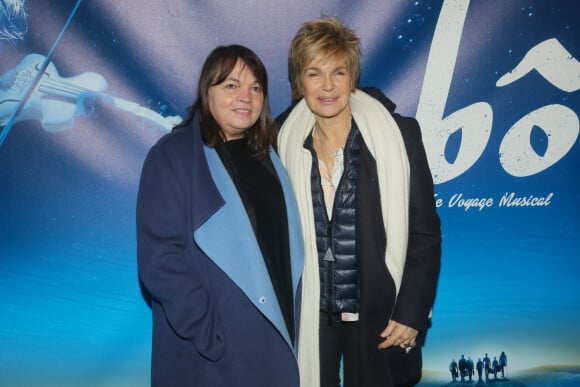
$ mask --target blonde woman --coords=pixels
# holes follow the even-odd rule
[[[290,46],[288,63],[293,99],[298,101],[277,119],[280,127],[278,142],[280,157],[289,174],[298,202],[305,242],[305,262],[299,348],[301,385],[309,387],[336,387],[342,382],[344,387],[412,385],[419,381],[421,374],[421,339],[430,322],[429,316],[434,300],[440,265],[441,244],[440,221],[435,209],[433,184],[417,121],[394,113],[395,105],[376,89],[360,90],[356,88],[360,70],[360,42],[354,33],[334,17],[306,22],[297,32]],[[343,359],[344,381],[339,379],[341,359]]]

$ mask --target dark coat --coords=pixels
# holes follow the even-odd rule
[[[440,221],[435,208],[433,183],[417,121],[394,113],[395,105],[377,89],[362,89],[380,101],[394,117],[401,131],[406,149],[410,167],[409,234],[407,255],[400,292],[395,300],[395,286],[384,264],[384,253],[387,242],[384,232],[380,203],[376,164],[366,145],[362,147],[357,196],[365,200],[357,200],[357,240],[359,263],[361,354],[361,386],[388,386],[394,384],[416,384],[421,377],[422,361],[421,347],[425,332],[430,324],[429,313],[434,301],[440,268],[441,242]],[[389,318],[420,331],[417,346],[408,352],[398,347],[381,350],[377,348],[380,340],[379,335],[388,324]],[[389,367],[383,365],[388,361]]]
[[[152,362],[152,386],[225,386],[279,386],[298,387],[299,381],[295,343],[291,342],[276,296],[249,219],[235,187],[215,150],[203,145],[196,119],[194,124],[175,130],[161,138],[150,150],[143,167],[137,205],[137,229],[139,272],[142,283],[152,297],[153,327]],[[296,204],[285,173],[275,153],[271,150],[270,155],[283,189],[287,208],[296,326],[298,328],[303,248]]]

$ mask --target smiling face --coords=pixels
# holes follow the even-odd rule
[[[256,123],[261,113],[264,103],[264,96],[262,87],[248,67],[243,61],[238,60],[233,70],[226,78],[223,82],[209,87],[207,100],[210,112],[220,127],[225,141],[242,138],[247,130]]]
[[[335,58],[328,58],[317,56],[310,64],[306,66],[302,76],[302,82],[305,100],[310,109],[318,119],[340,119],[347,115],[350,116],[349,99],[351,88],[351,75],[349,71],[345,60],[339,60]]]

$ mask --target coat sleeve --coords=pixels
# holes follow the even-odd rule
[[[431,173],[429,168],[418,122],[412,118],[404,118],[398,115],[394,115],[401,129],[409,160],[410,168],[410,197],[409,220],[409,235],[407,255],[400,291],[392,318],[398,322],[422,330],[428,328],[430,322],[429,315],[434,302],[440,269],[441,249],[441,239],[440,220],[436,211],[434,196],[434,187]]]
[[[138,266],[140,279],[154,300],[160,304],[169,324],[177,336],[190,341],[201,355],[211,360],[218,360],[223,355],[224,349],[223,335],[218,316],[204,283],[204,267],[197,256],[193,254],[193,239],[191,221],[190,171],[185,171],[183,160],[178,159],[179,152],[171,151],[161,141],[150,150],[142,169],[136,208]]]

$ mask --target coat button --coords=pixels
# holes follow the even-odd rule
[[[259,303],[262,304],[266,303],[266,298],[262,296],[262,297],[259,298]]]

